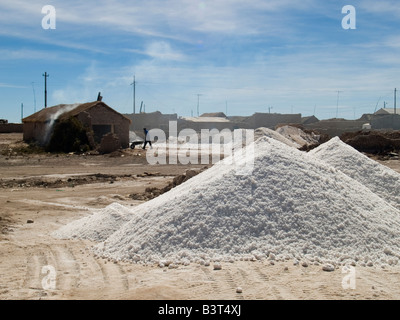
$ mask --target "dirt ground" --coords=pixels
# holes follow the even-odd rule
[[[391,299],[396,300],[400,298],[400,267],[355,267],[352,279],[340,266],[332,272],[323,271],[321,265],[294,265],[292,261],[270,263],[269,261],[243,261],[232,263],[222,263],[222,270],[214,270],[212,266],[190,265],[172,269],[109,261],[101,258],[95,258],[90,251],[91,242],[80,240],[61,240],[51,237],[51,232],[72,221],[91,213],[92,209],[103,208],[114,201],[130,207],[144,202],[133,195],[143,195],[146,188],[162,188],[169,184],[174,177],[185,172],[190,166],[175,165],[155,166],[148,165],[142,150],[130,150],[110,155],[58,155],[13,153],[14,148],[22,146],[22,134],[0,134],[0,299],[5,300],[19,300],[56,299],[83,300],[92,299],[101,300],[128,299],[143,300],[147,299],[158,300],[170,299],[175,300],[275,300],[279,299],[296,300],[342,300]],[[400,172],[400,160],[390,160],[383,163]],[[242,293],[237,292],[238,287],[242,288]]]

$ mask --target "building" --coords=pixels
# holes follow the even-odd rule
[[[152,129],[160,129],[164,131],[168,137],[169,133],[169,122],[178,120],[177,114],[163,114],[158,111],[155,112],[147,113],[125,114],[123,115],[131,120],[130,131],[135,132],[135,134],[144,138],[143,133],[143,128]]]
[[[194,130],[197,132],[201,132],[201,130],[209,130],[216,129],[220,131],[226,129],[233,130],[233,126],[232,122],[228,119],[224,117],[220,116],[208,116],[206,114],[199,117],[183,117],[179,119],[178,124],[178,131],[189,128]]]
[[[375,115],[389,115],[400,114],[400,111],[394,108],[382,108],[380,109],[373,114]]]
[[[114,133],[119,139],[122,148],[129,148],[129,127],[132,121],[110,107],[102,101],[96,101],[82,104],[63,104],[43,109],[23,119],[23,137],[25,141],[36,141],[42,145],[46,145],[49,141],[56,123],[74,117],[80,121],[83,126],[90,128],[93,132],[95,142],[100,143],[103,136],[109,133]]]
[[[250,127],[250,128],[255,129],[262,127],[273,129],[275,129],[276,126],[286,124],[301,124],[302,121],[301,114],[289,114],[267,113],[255,113],[250,117],[246,121]]]

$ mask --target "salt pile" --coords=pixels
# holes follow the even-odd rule
[[[286,125],[286,126],[279,127],[276,131],[278,133],[296,145],[297,145],[297,148],[302,148],[300,147],[315,145],[319,144],[319,136],[314,134],[315,133],[310,133],[310,134],[305,132],[301,129],[296,127]]]
[[[274,130],[267,128],[263,127],[259,127],[261,128],[256,129],[254,135],[255,140],[257,140],[257,139],[265,136],[266,137],[272,138],[281,142],[287,145],[295,148],[299,148],[301,146],[300,145],[288,139],[283,135]]]
[[[70,223],[53,232],[52,236],[62,239],[68,239],[75,238],[91,240],[97,242],[106,240],[108,237],[120,227],[132,218],[130,209],[117,203],[112,203],[104,209],[95,211],[90,215]]]
[[[400,230],[400,212],[362,184],[317,158],[270,138],[261,138],[256,142],[254,170],[252,175],[244,176],[235,175],[235,168],[224,160],[168,192],[150,201],[128,210],[127,222],[110,220],[105,234],[100,230],[93,231],[98,225],[77,223],[74,227],[65,227],[78,230],[74,235],[89,233],[93,240],[101,242],[93,248],[96,254],[117,260],[156,263],[167,260],[177,263],[199,262],[209,260],[230,260],[269,257],[273,259],[309,259],[313,261],[334,263],[381,264],[396,264],[399,256]]]
[[[355,149],[342,141],[337,137],[335,137],[311,151],[309,154],[328,163],[364,185],[391,204],[400,210],[400,174],[389,168],[371,159],[359,152]]]

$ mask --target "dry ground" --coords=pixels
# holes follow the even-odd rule
[[[147,187],[163,187],[172,181],[173,177],[186,171],[190,166],[171,165],[155,167],[147,165],[143,152],[129,150],[122,153],[105,156],[59,155],[28,155],[14,154],[10,149],[21,145],[21,134],[0,134],[0,206],[0,299],[24,300],[37,299],[178,299],[186,300],[199,299],[211,300],[254,299],[400,299],[400,267],[381,268],[369,267],[356,267],[355,289],[343,287],[342,282],[346,274],[339,268],[332,272],[324,272],[319,264],[306,267],[293,265],[292,261],[278,262],[273,265],[266,261],[245,261],[222,264],[222,270],[213,270],[212,266],[189,265],[173,269],[114,262],[94,257],[90,251],[91,242],[79,240],[58,240],[49,236],[52,231],[69,222],[89,214],[91,209],[104,207],[113,202],[118,202],[127,206],[136,206],[142,201],[132,200],[131,193],[142,194]],[[399,160],[392,160],[386,164],[400,172]],[[49,282],[44,281],[54,274],[54,287],[48,286]],[[45,272],[45,265],[53,268],[50,273]],[[243,293],[236,293],[236,287],[242,287]]]

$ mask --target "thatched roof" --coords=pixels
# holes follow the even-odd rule
[[[92,102],[80,104],[62,104],[47,108],[45,108],[21,120],[23,123],[42,122],[47,122],[53,120],[65,120],[78,115],[83,112],[88,110],[96,106],[100,105],[108,109],[113,112],[118,114],[122,117],[131,122],[131,120],[123,115],[119,113],[107,105],[103,102],[99,101]]]

